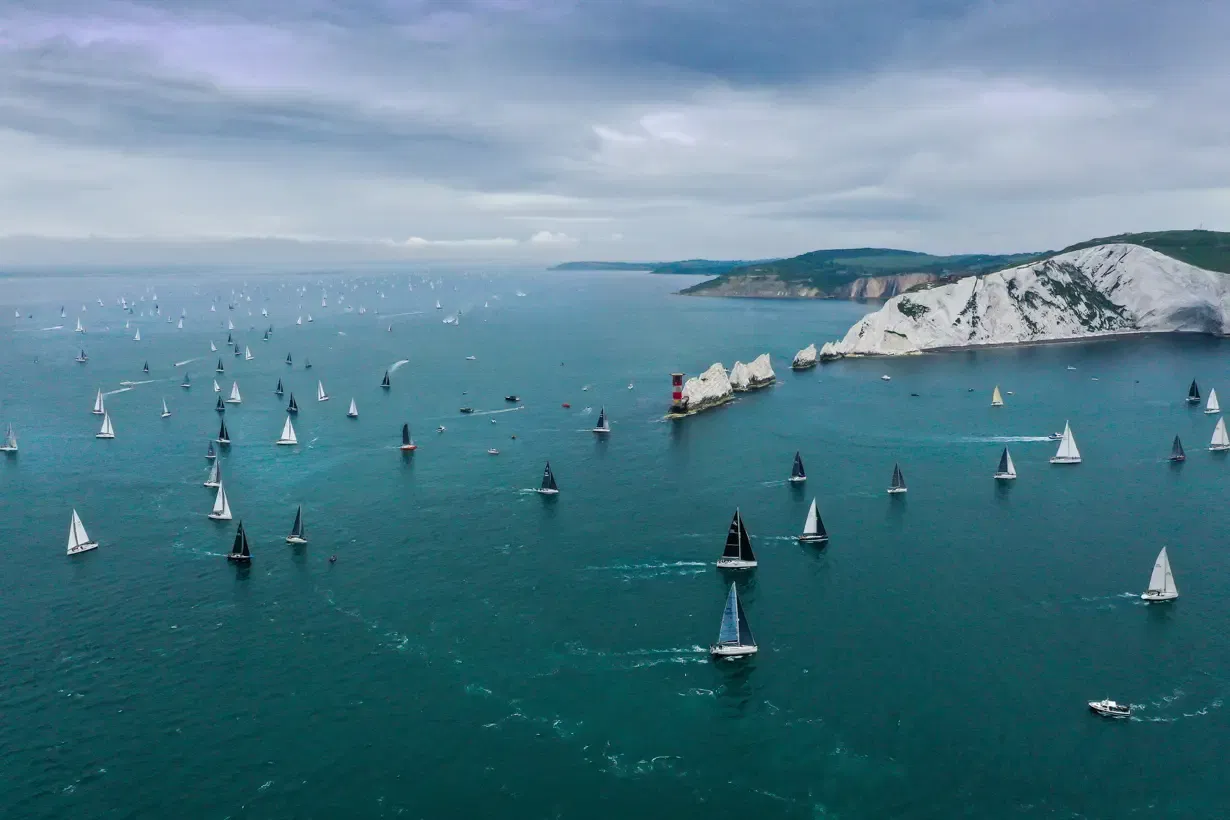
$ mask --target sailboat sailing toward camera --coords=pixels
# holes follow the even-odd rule
[[[793,483],[800,483],[806,481],[806,475],[800,453],[796,451],[796,453],[792,467],[791,475],[789,481]]]
[[[993,478],[997,480],[1013,480],[1017,478],[1017,473],[1007,446],[1002,451],[998,466]]]
[[[1065,420],[1065,426],[1056,455],[1049,460],[1051,464],[1081,464],[1081,456],[1070,427],[1069,423]]]
[[[907,492],[907,488],[903,473],[898,463],[895,463],[890,485],[887,491],[890,494],[899,494]]]
[[[602,435],[610,433],[610,428],[609,421],[605,413],[605,409],[603,406],[600,410],[600,414],[596,424],[592,431],[596,434]]]
[[[303,506],[299,505],[290,534],[286,538],[287,543],[295,545],[302,545],[307,543],[303,522]]]
[[[737,593],[736,585],[732,582],[724,610],[717,642],[710,647],[710,653],[715,657],[736,657],[756,654],[758,648],[747,621],[746,616]]]
[[[734,569],[744,569],[756,567],[757,561],[752,549],[749,536],[743,522],[739,509],[737,508],[730,525],[723,553],[716,563],[719,568]]]
[[[802,533],[797,539],[802,543],[824,543],[828,541],[829,537],[819,514],[816,500],[814,498],[809,508]]]
[[[1173,600],[1179,596],[1168,556],[1167,548],[1163,546],[1156,560],[1149,580],[1148,589],[1140,596],[1143,600],[1151,602],[1161,602]]]

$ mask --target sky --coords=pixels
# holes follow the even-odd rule
[[[889,246],[940,253],[1037,251],[1127,231],[1202,227],[1230,231],[1230,3],[1182,0],[1151,4],[1104,0],[247,0],[106,0],[0,1],[0,262],[431,259],[551,262],[567,259],[760,259],[836,247]]]

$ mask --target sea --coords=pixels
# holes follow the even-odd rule
[[[13,423],[21,452],[0,459],[0,816],[15,818],[1005,818],[1213,818],[1230,816],[1230,558],[1225,515],[1230,459],[1207,449],[1217,416],[1184,402],[1190,381],[1230,394],[1230,342],[1200,336],[1161,336],[834,363],[792,373],[790,359],[805,345],[835,339],[876,303],[691,298],[675,293],[697,279],[641,273],[371,265],[359,269],[63,272],[5,277],[0,312],[0,424]],[[778,383],[686,420],[666,421],[672,372],[695,373],[770,353]],[[235,521],[211,522],[205,450],[219,428],[214,379],[225,396],[237,381],[243,402],[224,411],[233,444],[219,456]],[[760,653],[747,660],[709,658],[730,584],[736,584]],[[734,510],[742,511],[760,566],[735,574],[715,568]],[[1160,547],[1168,547],[1181,599],[1164,606],[1140,601]],[[795,541],[814,497],[832,540],[822,549]],[[1085,460],[1078,467],[1048,464],[1067,421]],[[74,508],[99,549],[70,558],[64,553]],[[1094,717],[1086,703],[1106,697],[1133,704],[1130,720]],[[250,568],[226,561],[240,519],[252,544]],[[101,389],[117,438],[99,441],[93,399]],[[298,447],[274,446],[294,392]],[[1020,475],[1009,484],[991,478],[1006,446]],[[554,499],[534,493],[549,460],[561,491]],[[309,544],[284,542],[300,504]],[[905,472],[908,494],[885,494],[895,463]],[[796,450],[808,469],[805,485],[787,483]],[[402,423],[409,424],[419,450],[399,452]],[[1176,434],[1189,453],[1185,464],[1167,462]],[[590,432],[602,407],[612,423],[607,438]],[[233,356],[226,321],[254,359]]]

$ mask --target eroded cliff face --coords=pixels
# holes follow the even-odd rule
[[[859,278],[851,282],[826,291],[806,283],[784,281],[775,275],[747,275],[728,278],[717,285],[687,295],[706,296],[760,298],[824,298],[847,299],[873,299],[890,298],[918,285],[934,283],[939,277],[933,274],[921,273],[905,273],[899,274]]]
[[[916,286],[928,284],[938,281],[938,275],[925,273],[907,273],[903,274],[859,278],[833,293],[835,298],[854,299],[887,299],[903,293]]]

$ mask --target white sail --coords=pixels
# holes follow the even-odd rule
[[[1230,436],[1228,436],[1224,417],[1220,417],[1215,427],[1209,450],[1225,450],[1230,449]]]
[[[287,416],[280,438],[275,443],[283,445],[297,444],[297,437],[289,414]]]
[[[1070,427],[1069,423],[1065,421],[1065,428],[1056,454],[1051,460],[1052,463],[1079,463],[1081,460],[1081,456]]]
[[[100,388],[96,394],[96,398],[92,412],[96,415],[103,415],[105,411],[104,406],[104,396]]]
[[[1015,478],[1017,474],[1014,463],[1010,454],[1008,452],[1006,458],[1007,462],[1007,466],[1006,475],[1010,476]]]
[[[224,485],[220,482],[218,486],[218,490],[212,510],[208,517],[218,520],[231,520],[232,514],[228,499],[225,490]]]
[[[813,535],[817,534],[818,513],[816,502],[814,498],[809,508],[803,530],[803,535]]]
[[[233,382],[232,389],[229,397],[226,401],[226,403],[232,403],[237,404],[242,403],[241,397],[237,382]]]
[[[1220,412],[1219,404],[1215,388],[1211,389],[1208,396],[1206,407],[1204,412],[1207,414],[1215,414]]]
[[[133,339],[135,341],[140,341],[141,339],[140,331],[138,328]]]
[[[0,451],[7,452],[18,452],[18,446],[17,439],[11,422],[8,427],[4,442],[0,446]]]
[[[103,422],[100,431],[96,436],[99,438],[114,438],[115,436],[112,423],[108,413],[104,412]]]
[[[218,460],[214,460],[211,465],[210,471],[204,485],[205,487],[216,488],[220,486],[220,469]]]
[[[211,340],[209,344],[210,344],[210,351],[212,352],[216,352],[217,350],[216,346]]]
[[[326,392],[321,381],[318,381],[318,390],[317,401],[324,401],[330,399]]]
[[[166,403],[165,398],[162,401],[162,417],[167,417],[171,415]]]
[[[254,357],[250,350],[249,346],[245,346],[244,353],[244,360],[252,360]]]
[[[314,321],[311,314],[309,312],[308,314],[307,320],[310,324]]]
[[[84,333],[84,329],[82,325],[80,317],[78,317],[76,324],[75,332]]]
[[[357,406],[355,400],[352,398],[347,414],[348,416],[353,418],[358,416]]]
[[[96,548],[97,544],[91,541],[75,509],[72,512],[70,524],[70,531],[68,536],[67,553],[72,554]]]
[[[233,330],[234,330],[233,320],[232,322],[229,318],[228,320],[227,327],[228,331]]]
[[[991,402],[992,406],[1003,406],[1004,402],[999,388],[997,384],[994,388]]]
[[[213,381],[213,392],[218,393],[221,391],[220,386],[215,378]]]
[[[302,325],[303,321],[302,316],[299,316],[296,321],[296,325]]]
[[[177,324],[177,329],[183,329],[183,320],[184,319],[180,318]]]
[[[1167,548],[1163,547],[1158,555],[1151,573],[1146,593],[1143,598],[1156,600],[1169,600],[1179,596],[1168,557]]]

